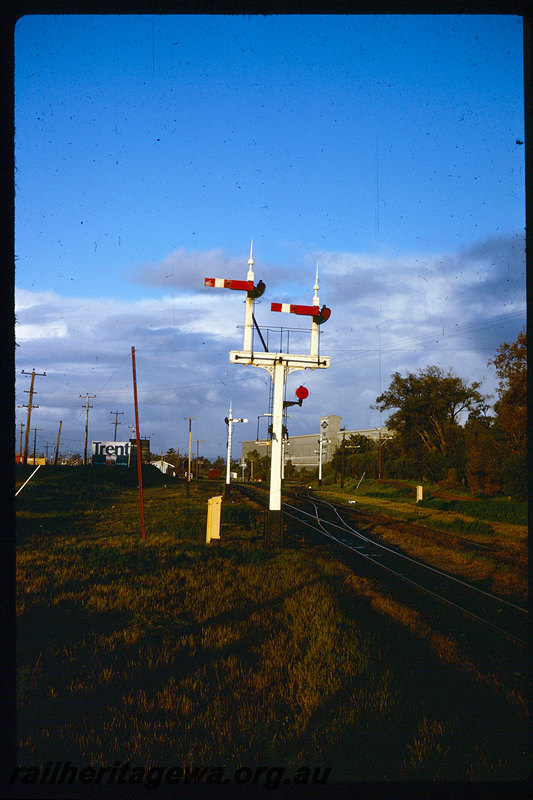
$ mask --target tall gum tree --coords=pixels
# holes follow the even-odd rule
[[[441,479],[449,469],[460,467],[463,451],[461,444],[463,430],[461,424],[462,414],[475,412],[484,406],[486,397],[479,392],[480,382],[467,383],[461,378],[453,374],[452,369],[445,370],[433,365],[414,373],[409,373],[404,377],[397,372],[393,374],[389,388],[378,397],[373,407],[381,411],[396,409],[386,422],[387,427],[395,431],[399,437],[405,455],[419,460],[421,469],[427,469],[433,479]]]

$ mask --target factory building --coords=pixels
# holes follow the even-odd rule
[[[322,435],[322,464],[331,461],[337,449],[341,446],[343,438],[347,439],[352,435],[362,435],[377,441],[381,439],[388,438],[393,434],[387,428],[341,429],[341,417],[337,415],[331,415],[320,418],[319,429],[314,433],[291,436],[284,441],[285,461],[291,461],[296,469],[313,468],[318,465],[319,440]],[[242,441],[242,461],[246,461],[249,452],[256,450],[261,456],[270,455],[270,440],[263,440]]]

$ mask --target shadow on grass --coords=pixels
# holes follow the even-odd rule
[[[368,642],[373,654],[371,676],[361,676],[359,684],[361,703],[352,714],[345,713],[346,724],[332,731],[324,728],[324,708],[317,709],[312,715],[304,732],[290,744],[290,752],[297,752],[311,741],[328,741],[321,759],[332,767],[337,780],[362,781],[414,779],[419,780],[487,780],[493,779],[524,780],[528,769],[529,722],[510,705],[503,686],[499,691],[481,680],[479,674],[455,664],[444,664],[427,641],[372,606],[371,598],[348,592],[342,576],[330,575],[326,578],[337,598],[342,616],[357,625],[363,642]],[[342,686],[328,701],[327,706],[348,709],[353,697],[350,686]]]
[[[116,737],[123,737],[127,745],[129,717],[124,706],[125,699],[146,691],[151,698],[171,683],[179,687],[188,678],[194,679],[227,659],[237,659],[238,668],[253,670],[259,667],[257,646],[262,637],[261,625],[247,626],[250,616],[259,612],[276,612],[287,598],[321,580],[317,578],[299,584],[263,602],[231,608],[200,623],[185,611],[177,617],[133,613],[93,612],[84,608],[74,600],[67,600],[52,608],[32,607],[22,616],[18,628],[19,689],[20,693],[19,728],[26,736],[33,731],[34,760],[39,763],[58,756],[75,761],[87,760],[88,754],[84,748],[65,736],[65,730],[94,731],[102,741],[102,758],[125,758]],[[202,646],[201,639],[209,630],[226,626],[238,634],[229,641],[218,645]],[[162,747],[152,742],[150,755],[154,760],[171,758],[172,742]],[[112,649],[105,650],[97,641],[102,635],[109,636],[118,633]],[[152,716],[156,721],[168,713],[155,709]],[[121,635],[122,630],[133,638],[130,642]],[[113,676],[108,679],[100,678],[107,670]],[[111,722],[112,731],[106,733],[106,721]],[[54,703],[49,696],[51,687],[55,695]]]

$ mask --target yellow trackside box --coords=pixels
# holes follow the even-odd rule
[[[208,500],[207,522],[206,539],[206,543],[208,543],[213,539],[220,539],[220,527],[221,511],[222,495],[213,497]]]

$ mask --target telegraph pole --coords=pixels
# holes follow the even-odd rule
[[[59,424],[59,428],[57,440],[56,450],[54,462],[54,466],[57,465],[58,455],[59,451],[60,433],[61,433],[62,421],[60,420]]]
[[[34,368],[32,369],[29,396],[28,413],[27,418],[24,450],[23,463],[27,462],[28,447],[31,413],[32,408],[38,408],[39,406],[34,406],[32,405],[34,390],[34,384],[35,376],[46,376],[46,372],[42,373],[36,373]],[[22,369],[22,374],[31,374],[26,372]],[[26,393],[29,390],[25,390]]]
[[[381,482],[381,472],[382,462],[381,449],[383,445],[387,443],[392,437],[391,436],[387,436],[382,439],[381,432],[383,428],[379,427],[378,432],[378,442],[377,440],[378,448],[378,481]]]
[[[135,422],[136,442],[136,453],[138,477],[139,489],[140,517],[141,521],[141,539],[145,540],[146,536],[145,531],[144,504],[143,495],[142,470],[142,457],[140,441],[139,415],[138,410],[137,391],[136,370],[135,349],[133,345],[131,348],[133,381],[134,399]]]
[[[34,428],[34,439],[33,458],[33,464],[35,467],[36,451],[36,436],[37,430],[43,430],[43,428]]]
[[[190,496],[190,483],[191,461],[191,421],[197,419],[194,417],[184,417],[185,420],[188,420],[189,423],[188,428],[188,458],[187,477],[186,492],[187,496]]]
[[[19,459],[19,463],[21,463],[23,450],[22,449],[22,430],[25,424],[22,422],[20,422],[20,440]]]
[[[86,394],[86,410],[85,433],[84,458],[84,465],[88,464],[87,463],[87,453],[88,431],[88,418],[89,408],[93,408],[89,404],[89,398],[95,398],[97,395],[92,395]],[[79,398],[84,398],[81,394]]]
[[[115,414],[115,422],[110,424],[114,424],[114,440],[116,443],[117,439],[117,426],[122,423],[118,423],[118,416],[119,414],[123,415],[125,413],[116,411],[114,412],[110,412],[111,414]]]
[[[204,442],[206,440],[198,440],[197,438],[196,443],[196,481],[198,481],[199,475],[199,444],[200,442]]]

